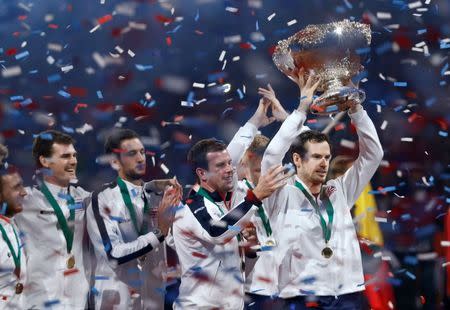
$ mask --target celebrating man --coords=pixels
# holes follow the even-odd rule
[[[157,208],[152,206],[147,190],[155,189],[155,182],[146,184],[142,180],[146,170],[146,159],[144,147],[139,137],[134,131],[126,129],[118,129],[109,136],[105,144],[105,151],[112,156],[111,165],[118,173],[117,180],[92,193],[92,201],[88,209],[87,223],[90,238],[93,243],[97,260],[95,272],[95,285],[92,289],[96,299],[95,304],[95,309],[158,309],[162,307],[164,299],[164,284],[162,276],[162,270],[157,266],[164,261],[164,240],[172,223],[173,217],[169,208],[179,204],[181,197],[181,186],[174,180],[164,183],[171,186],[165,191],[161,202]]]
[[[24,201],[24,210],[16,216],[17,225],[24,234],[26,248],[28,259],[28,274],[27,289],[24,293],[26,308],[43,308],[51,305],[57,309],[82,309],[86,307],[89,285],[90,259],[87,251],[88,241],[85,228],[85,213],[84,200],[90,195],[85,190],[71,182],[76,180],[77,153],[74,147],[75,140],[68,135],[54,130],[49,130],[39,134],[35,139],[33,146],[33,157],[43,177],[36,188],[27,188],[27,195]]]
[[[18,228],[14,222],[14,216],[23,210],[22,202],[26,194],[21,177],[13,167],[6,168],[2,163],[3,158],[7,157],[7,148],[0,144],[0,309],[23,309],[23,293],[26,276],[26,262],[25,255]]]
[[[299,108],[287,118],[267,148],[262,163],[262,174],[273,165],[280,164],[289,147],[296,170],[295,184],[285,186],[268,198],[269,208],[273,208],[278,215],[276,232],[279,239],[280,255],[278,272],[280,297],[285,299],[286,307],[293,309],[304,309],[309,302],[325,309],[361,309],[361,295],[360,291],[364,290],[361,258],[359,246],[350,211],[356,200],[377,169],[382,159],[383,153],[374,125],[360,104],[350,107],[349,115],[357,129],[359,140],[359,156],[352,166],[343,176],[325,183],[331,157],[331,147],[327,136],[315,131],[307,131],[300,134],[296,134],[305,121],[307,112],[312,101],[314,92],[319,83],[312,73],[307,80],[300,70],[298,81],[302,96]]]

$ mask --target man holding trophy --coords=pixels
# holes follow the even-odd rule
[[[344,20],[345,21],[322,25],[311,25],[288,39],[280,42],[273,56],[275,65],[299,85],[301,93],[300,106],[284,122],[278,132],[268,146],[262,161],[262,174],[275,164],[280,164],[285,154],[289,149],[296,169],[295,184],[283,186],[267,199],[268,207],[278,214],[274,232],[278,247],[278,279],[279,297],[283,298],[287,309],[302,309],[315,305],[323,309],[362,309],[362,294],[364,282],[360,250],[350,211],[356,200],[377,169],[383,157],[383,151],[375,127],[361,104],[365,98],[364,92],[354,87],[350,79],[358,74],[361,66],[355,50],[370,44],[370,26]],[[352,166],[343,176],[325,182],[331,157],[331,147],[327,136],[319,132],[309,131],[298,134],[306,118],[308,111],[324,115],[346,110],[356,128],[359,140],[359,156]],[[324,92],[313,101],[316,90]]]

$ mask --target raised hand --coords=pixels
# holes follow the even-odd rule
[[[160,229],[162,233],[166,236],[169,230],[172,225],[174,219],[174,215],[173,208],[180,204],[181,195],[181,186],[169,186],[165,189],[163,197],[158,208],[158,217],[157,215],[159,229]]]
[[[269,117],[268,115],[268,111],[271,104],[271,103],[261,98],[259,101],[258,107],[254,114],[249,120],[249,122],[256,126],[257,128],[261,128],[266,126],[275,121],[275,117]]]
[[[313,101],[313,97],[317,88],[321,81],[315,74],[312,70],[309,72],[309,76],[305,79],[305,72],[304,68],[301,68],[298,73],[297,85],[299,86],[300,92],[300,102],[298,110],[307,113],[311,104]]]
[[[290,178],[292,175],[282,173],[284,169],[282,165],[274,165],[268,170],[266,174],[260,176],[257,186],[253,189],[253,193],[260,201],[270,196],[273,192],[287,184],[286,183],[286,179]]]
[[[267,89],[262,87],[258,88],[258,94],[262,96],[264,100],[268,100],[271,104],[271,108],[273,117],[278,121],[283,121],[287,118],[288,114],[282,106],[278,99],[277,98],[275,92],[271,86],[272,85],[268,84]]]

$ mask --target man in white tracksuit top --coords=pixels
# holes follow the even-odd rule
[[[364,282],[360,250],[350,211],[354,203],[379,166],[383,156],[383,152],[374,125],[361,105],[353,105],[348,114],[357,130],[359,141],[359,156],[350,169],[341,177],[331,180],[324,184],[328,169],[331,153],[328,137],[318,132],[309,131],[296,135],[305,121],[315,87],[309,87],[309,92],[305,94],[298,110],[294,111],[285,121],[267,148],[262,161],[262,174],[272,165],[281,162],[286,152],[291,149],[292,158],[297,170],[294,184],[283,187],[267,199],[269,206],[278,215],[275,232],[279,239],[278,282],[280,297],[286,299],[286,307],[303,309],[308,301],[316,302],[323,309],[358,309],[361,305],[361,296],[360,291],[364,290]],[[311,86],[313,81],[309,80],[305,83]]]
[[[266,197],[277,188],[284,184],[284,177],[281,173],[282,167],[274,167],[263,177],[253,191],[243,187],[238,189],[237,178],[233,168],[255,136],[257,128],[261,126],[266,118],[267,107],[261,101],[255,116],[241,128],[227,147],[222,143],[213,139],[208,139],[200,141],[191,148],[189,157],[200,182],[200,189],[186,200],[186,204],[176,212],[173,228],[173,235],[175,246],[180,262],[182,275],[179,298],[174,304],[174,309],[208,309],[212,308],[233,309],[242,309],[244,305],[244,280],[241,268],[241,260],[237,236],[261,205],[261,199]]]
[[[164,282],[161,268],[157,268],[159,263],[164,264],[164,239],[168,232],[172,218],[166,214],[168,207],[178,205],[181,198],[181,188],[176,181],[167,183],[176,187],[166,190],[159,207],[150,206],[152,198],[146,191],[142,178],[145,174],[146,167],[145,158],[145,150],[137,134],[133,131],[125,129],[118,129],[109,136],[105,144],[106,153],[113,155],[111,162],[112,166],[118,169],[118,178],[92,194],[92,199],[87,211],[87,225],[90,239],[94,247],[96,259],[95,280],[93,291],[96,309],[161,309],[164,304]]]
[[[88,251],[88,240],[85,227],[85,200],[91,195],[82,188],[70,183],[76,178],[77,156],[74,146],[74,140],[66,134],[53,130],[49,130],[39,134],[34,140],[33,149],[33,157],[43,176],[37,187],[26,188],[27,194],[25,198],[23,211],[15,216],[15,221],[23,234],[27,256],[28,276],[24,296],[25,308],[36,308],[41,309],[51,305],[53,309],[86,309],[89,289],[90,267],[90,257]]]
[[[14,216],[23,210],[22,200],[26,194],[21,176],[11,166],[7,169],[2,166],[2,153],[3,147],[0,143],[0,204],[1,208],[0,215],[0,309],[15,309],[20,310],[25,308],[23,301],[23,293],[27,288],[25,287],[26,283],[27,270],[26,265],[26,257],[21,238],[20,232],[14,221]]]

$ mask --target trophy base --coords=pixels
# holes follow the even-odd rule
[[[336,90],[334,89],[330,89],[323,93],[322,95],[315,99],[311,105],[310,109],[313,114],[322,115],[328,115],[337,113],[341,111],[345,111],[357,104],[361,104],[366,98],[365,92],[359,89],[352,87],[344,86]]]

